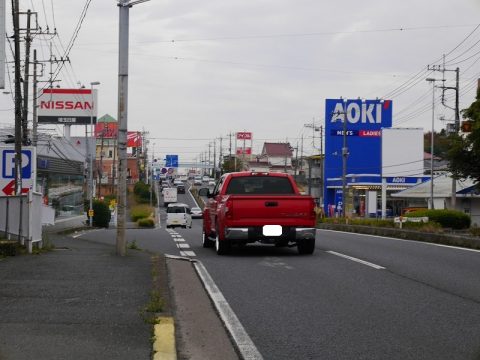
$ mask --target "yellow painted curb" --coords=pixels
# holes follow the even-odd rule
[[[155,340],[153,344],[153,349],[154,353],[153,360],[176,360],[177,358],[176,354],[175,339],[174,319],[171,317],[157,317],[158,323],[154,327],[154,334]]]

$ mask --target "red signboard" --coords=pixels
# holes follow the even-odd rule
[[[117,123],[115,122],[100,122],[95,125],[95,137],[98,138],[102,138],[102,137],[106,139],[109,138],[117,138],[118,128]]]
[[[237,140],[252,140],[252,132],[237,132]]]
[[[250,147],[246,147],[245,149],[243,148],[237,148],[236,153],[238,155],[243,155],[241,154],[250,155],[252,154],[252,151]]]
[[[128,132],[127,133],[127,147],[141,147],[142,145],[142,139],[141,132],[130,131]]]
[[[95,125],[95,137],[99,139],[103,138],[106,139],[116,139],[118,135],[118,124],[115,122],[100,122]],[[142,139],[141,132],[135,131],[127,131],[127,147],[142,147]]]

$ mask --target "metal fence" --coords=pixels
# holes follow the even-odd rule
[[[26,245],[29,252],[31,254],[33,243],[37,243],[40,248],[42,245],[42,194],[29,192],[27,195],[9,196],[0,196],[0,234],[9,239],[17,239],[22,245]]]

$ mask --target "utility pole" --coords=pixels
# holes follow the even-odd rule
[[[25,40],[25,64],[24,68],[23,89],[22,129],[22,142],[23,146],[28,146],[29,141],[28,138],[28,97],[29,79],[30,57],[30,48],[32,39],[30,35],[31,17],[31,12],[29,9],[27,12],[27,24]]]
[[[119,0],[118,4],[119,8],[119,59],[118,82],[118,144],[118,156],[119,160],[118,173],[117,216],[117,227],[116,250],[117,255],[125,256],[126,252],[126,240],[125,236],[126,216],[126,198],[127,186],[126,182],[127,164],[126,144],[127,138],[128,120],[127,116],[128,98],[128,59],[129,37],[129,0]]]
[[[302,133],[301,140],[301,157],[300,155],[301,160],[300,171],[303,171],[303,162],[304,158],[303,147],[303,135]]]
[[[12,10],[14,33],[14,49],[15,85],[15,194],[21,194],[22,184],[22,158],[21,154],[22,148],[22,98],[20,86],[20,54],[19,21],[19,0],[12,0]]]
[[[37,64],[38,66],[37,57],[37,51],[38,50],[34,49],[33,56],[34,60],[33,62],[34,66],[33,73],[33,105],[32,128],[32,144],[35,148],[37,146],[38,138],[38,131],[37,108],[37,84],[38,86],[37,77]]]
[[[104,146],[105,128],[106,122],[103,122],[103,126],[101,132],[101,137],[100,156],[100,162],[98,171],[99,173],[98,196],[98,198],[101,198],[101,191],[103,175],[103,168]],[[98,125],[98,121],[97,119],[97,123]],[[97,127],[100,128],[100,126]]]
[[[433,71],[438,71],[442,72],[443,76],[443,82],[445,82],[445,72],[455,72],[456,76],[456,86],[439,86],[442,90],[442,105],[454,111],[455,116],[454,127],[454,133],[458,134],[460,127],[460,121],[459,98],[459,84],[460,70],[458,67],[455,69],[445,69],[445,56],[444,54],[443,61],[443,66],[428,66],[427,69]],[[445,90],[455,90],[455,106],[453,107],[447,105],[445,101]],[[451,194],[451,208],[454,209],[456,208],[456,179],[452,177]],[[432,160],[433,163],[433,157]]]
[[[347,169],[347,160],[348,156],[347,139],[347,104],[345,100],[344,118],[343,123],[343,136],[342,159],[342,198],[343,202],[342,206],[343,218],[347,218],[346,212],[347,198],[346,185],[347,181],[346,177]]]
[[[216,157],[216,139],[214,139],[213,146],[213,178],[216,179],[216,166],[217,162]]]
[[[220,142],[219,157],[218,167],[219,165],[220,175],[222,175],[222,169],[223,151],[223,138],[221,137],[219,138]]]
[[[320,181],[319,186],[320,184],[319,199],[319,207],[323,208],[324,190],[324,160],[325,158],[323,148],[323,127],[321,124],[320,129],[320,177]]]

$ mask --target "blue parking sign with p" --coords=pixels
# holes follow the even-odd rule
[[[15,150],[3,149],[2,154],[2,166],[1,173],[3,179],[15,179]],[[22,179],[30,179],[32,176],[32,150],[22,150]]]

